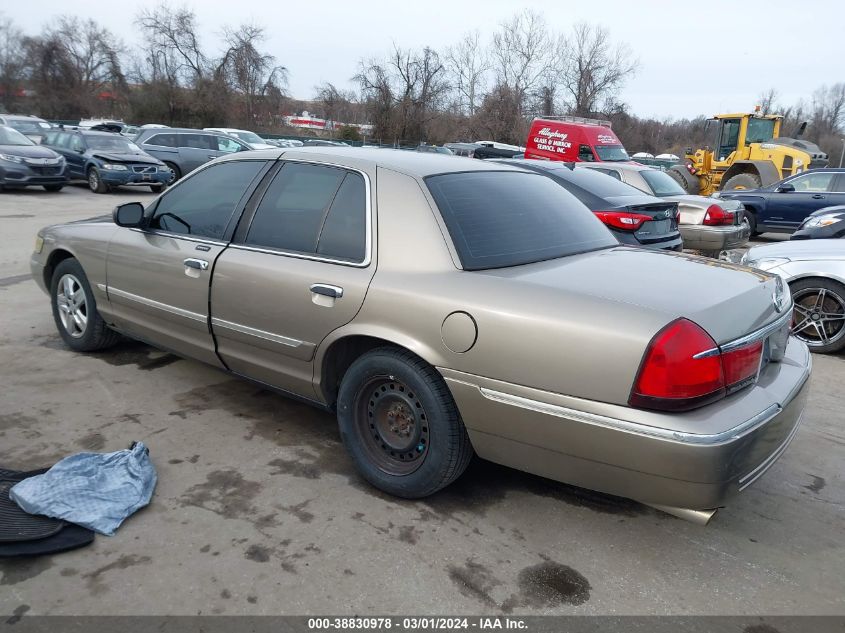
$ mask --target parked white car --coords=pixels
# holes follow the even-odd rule
[[[243,130],[230,128],[204,128],[205,131],[209,131],[221,133],[231,136],[245,143],[252,149],[276,149],[276,146],[270,144],[253,132],[247,130]]]

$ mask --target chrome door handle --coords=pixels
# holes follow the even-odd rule
[[[321,284],[312,284],[310,287],[311,292],[317,294],[333,298],[341,298],[343,295],[343,288],[327,284]]]
[[[183,261],[183,263],[186,267],[204,271],[208,269],[209,265],[208,261],[192,258],[188,258]]]
[[[825,199],[825,196],[821,194],[816,194],[811,196],[813,200],[814,199]]]

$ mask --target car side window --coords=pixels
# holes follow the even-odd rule
[[[364,261],[366,254],[366,191],[363,176],[350,172],[345,177],[332,203],[318,238],[317,254],[327,257],[358,263]]]
[[[267,190],[256,211],[245,240],[246,244],[313,255],[317,253],[318,239],[328,211],[347,172],[337,168],[307,164],[288,163],[279,172]]]
[[[60,136],[58,132],[49,131],[45,132],[43,142],[42,140],[42,145],[55,146],[57,137]]]
[[[74,151],[84,151],[85,147],[81,137],[77,135],[70,135],[70,149]]]
[[[217,145],[216,150],[229,153],[243,150],[242,147],[238,142],[233,139],[221,136],[217,136],[216,140]]]
[[[205,238],[222,239],[226,228],[239,202],[264,166],[265,161],[236,161],[213,165],[196,173],[175,186],[160,198],[153,212],[148,228]]]
[[[845,193],[845,173],[838,173],[836,179],[833,184],[831,191],[837,193]]]
[[[155,134],[143,142],[146,144],[164,147],[177,147],[178,145],[176,135],[172,134]]]
[[[579,155],[578,153],[579,160],[584,161],[591,162],[595,160],[591,147],[588,145],[580,145],[579,148]]]
[[[191,148],[207,150],[218,150],[214,140],[215,137],[207,134],[188,133],[179,135],[179,146],[185,148]]]
[[[598,168],[594,170],[601,173],[612,177],[620,181],[622,180],[621,175],[615,170]]]
[[[835,175],[833,172],[819,172],[817,173],[810,173],[799,176],[789,181],[797,192],[824,192],[828,191]]]

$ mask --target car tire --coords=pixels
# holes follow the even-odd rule
[[[747,225],[749,229],[749,234],[751,237],[760,235],[760,233],[757,229],[757,221],[755,212],[746,208],[743,212],[742,223]]]
[[[50,292],[53,317],[60,336],[68,347],[78,352],[89,352],[108,348],[122,339],[121,335],[109,328],[98,312],[96,302],[89,283],[81,265],[75,258],[69,258],[60,262],[53,274],[50,285]]]
[[[181,170],[176,164],[169,162],[165,161],[165,165],[169,168],[171,173],[171,177],[167,184],[171,185],[179,180],[182,176]]]
[[[667,174],[675,180],[687,194],[694,195],[698,195],[701,193],[699,179],[688,171],[685,165],[674,165],[667,170]]]
[[[395,496],[412,499],[426,497],[450,484],[464,472],[473,454],[469,438],[449,389],[440,374],[426,362],[408,351],[390,347],[381,347],[366,353],[353,362],[343,377],[338,396],[337,414],[341,437],[359,472],[373,486]]]
[[[101,194],[108,192],[109,188],[107,184],[103,181],[99,172],[96,167],[90,167],[87,172],[87,177],[89,189],[93,192]]]
[[[727,191],[753,189],[759,189],[762,185],[762,180],[759,175],[751,173],[741,173],[733,176],[724,183],[721,187],[721,191]]]
[[[150,185],[150,189],[154,194],[158,194],[162,193],[165,189],[167,185]]]
[[[65,185],[44,185],[43,187],[46,191],[51,192],[58,192],[62,190],[64,186]]]
[[[806,278],[790,283],[790,290],[794,301],[792,334],[806,343],[812,352],[826,354],[837,352],[845,348],[845,285],[829,279],[819,278]],[[842,314],[842,318],[835,317]],[[806,327],[800,327],[805,323]]]

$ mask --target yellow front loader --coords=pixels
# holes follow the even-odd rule
[[[764,187],[789,176],[811,168],[828,166],[828,156],[815,144],[800,138],[806,126],[802,125],[794,138],[780,136],[783,117],[779,115],[766,115],[755,113],[720,114],[707,121],[707,131],[713,135],[714,143],[713,147],[686,150],[685,163],[671,166],[667,172],[690,194],[709,195],[718,190],[753,189]]]

